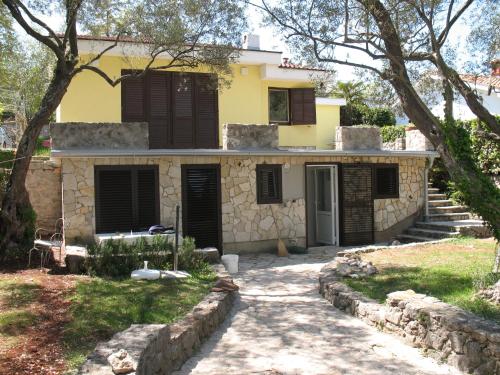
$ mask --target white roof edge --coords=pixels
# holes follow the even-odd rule
[[[351,151],[337,150],[300,150],[296,149],[290,150],[284,150],[280,149],[272,150],[232,150],[210,149],[163,149],[141,150],[123,150],[118,149],[114,150],[52,150],[51,155],[52,158],[70,158],[93,157],[147,157],[170,156],[312,156],[386,156],[409,157],[435,157],[439,154],[434,151],[411,151],[403,150],[399,151],[385,150],[355,150]]]
[[[346,105],[346,99],[342,98],[330,98],[320,97],[316,97],[316,104],[318,105],[322,105],[341,106]]]
[[[236,60],[237,64],[259,65],[264,64],[280,65],[281,61],[282,52],[278,51],[239,49],[240,54]],[[140,57],[144,57],[151,56],[146,44],[135,42],[118,42],[117,46],[105,53],[104,56],[108,56],[121,57],[125,56]],[[91,40],[79,39],[78,44],[80,55],[89,54],[96,54],[101,52],[106,48],[112,46],[114,42],[105,40]],[[158,58],[171,58],[167,53],[161,53]]]

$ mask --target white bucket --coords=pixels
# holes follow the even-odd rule
[[[230,254],[226,255],[222,255],[221,260],[226,269],[229,273],[237,273],[238,271],[238,264],[239,256],[234,254]]]

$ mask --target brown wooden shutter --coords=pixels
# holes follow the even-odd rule
[[[171,84],[171,75],[167,72],[152,71],[148,75],[147,81],[148,83],[148,112],[150,149],[155,149],[172,147],[172,125]]]
[[[139,230],[148,230],[152,225],[159,224],[159,213],[158,209],[159,205],[157,193],[158,193],[158,179],[157,168],[139,168],[136,173],[136,208],[137,212],[136,217],[136,228]]]
[[[122,81],[121,86],[122,114],[122,122],[138,122],[147,121],[146,110],[145,105],[146,101],[145,96],[145,81],[144,77],[131,77]],[[133,73],[129,70],[123,70],[121,75]]]
[[[342,218],[341,222],[342,228],[342,234],[341,239],[342,245],[347,246],[360,245],[373,243],[373,232],[374,208],[372,194],[372,168],[368,165],[343,164],[341,167],[342,173]]]
[[[300,88],[298,89],[290,89],[290,102],[291,124],[294,125],[309,125],[316,124],[316,114],[315,97],[315,93],[313,88]]]
[[[282,203],[282,166],[278,164],[258,164],[256,169],[257,187],[257,204],[263,204]]]
[[[220,165],[182,165],[182,203],[183,235],[193,237],[198,248],[202,248],[211,246],[216,247],[221,251],[221,225],[220,202]]]
[[[377,199],[395,198],[399,198],[399,181],[398,164],[383,164],[374,166],[373,170],[374,188],[374,198]]]
[[[194,138],[195,118],[193,104],[194,102],[193,97],[194,93],[193,86],[193,75],[184,73],[173,73],[173,109],[174,113],[173,118],[173,148],[194,148]]]
[[[96,166],[95,172],[96,216],[96,232],[100,233],[120,231],[124,232],[146,230],[151,226],[159,223],[159,199],[158,166]]]
[[[216,86],[217,84],[215,75],[205,74],[193,74],[195,81],[195,99],[196,117],[195,140],[195,148],[218,148],[218,92]]]
[[[133,204],[132,179],[130,170],[102,170],[96,168],[95,176],[96,180],[96,232],[105,233],[105,232],[130,231],[133,227]]]

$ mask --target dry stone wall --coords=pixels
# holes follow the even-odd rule
[[[37,215],[36,226],[50,230],[54,229],[57,219],[62,218],[61,197],[61,169],[58,164],[50,160],[33,158],[30,164],[26,179],[26,187],[28,191],[33,208]]]
[[[94,165],[137,165],[146,164],[159,166],[160,222],[165,225],[173,225],[175,220],[175,206],[181,203],[181,164],[221,164],[222,224],[223,244],[239,244],[273,240],[278,237],[277,229],[282,239],[297,239],[300,244],[305,240],[306,223],[305,218],[306,207],[305,197],[296,194],[284,200],[282,204],[257,204],[256,193],[256,165],[265,163],[287,165],[283,169],[283,196],[288,197],[287,191],[294,189],[286,183],[288,173],[297,168],[304,168],[305,162],[360,163],[398,163],[400,174],[400,197],[396,199],[375,199],[375,231],[384,231],[403,219],[416,213],[423,208],[424,171],[425,159],[409,157],[294,156],[287,157],[241,156],[211,156],[195,157],[182,156],[177,157],[162,157],[70,158],[62,159],[63,206],[64,214],[67,221],[66,237],[70,243],[88,242],[93,240],[95,229],[95,220]]]
[[[402,336],[411,345],[425,349],[431,354],[469,374],[482,375],[495,375],[500,374],[500,326],[491,321],[476,316],[459,308],[442,302],[438,299],[409,291],[399,291],[389,294],[385,306],[353,290],[341,282],[342,278],[337,272],[337,261],[326,265],[321,271],[319,279],[321,295],[336,307],[360,318],[370,324],[376,326],[382,330]]]

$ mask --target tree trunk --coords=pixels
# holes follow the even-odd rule
[[[61,101],[71,80],[71,78],[66,69],[59,68],[55,73],[41,103],[39,110],[29,122],[27,127],[20,140],[16,153],[16,157],[3,200],[0,215],[0,260],[5,260],[6,249],[20,249],[28,244],[32,240],[35,216],[31,206],[28,193],[25,186],[25,182],[32,156],[35,150],[38,137],[44,125],[48,124],[50,117]]]
[[[466,196],[466,203],[488,223],[491,228],[496,239],[500,241],[500,189],[496,188],[491,179],[483,174],[472,161],[470,153],[464,152],[460,137],[459,130],[455,125],[454,121],[448,121],[443,124],[435,117],[419,96],[411,83],[406,67],[401,48],[401,41],[388,12],[379,0],[357,0],[363,3],[376,22],[389,57],[389,80],[397,93],[405,113],[413,124],[429,139],[439,153],[452,179]]]

